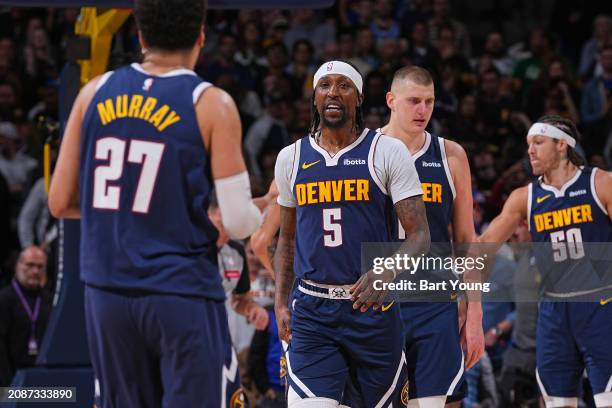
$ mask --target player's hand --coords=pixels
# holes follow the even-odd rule
[[[257,330],[264,330],[268,327],[269,319],[269,315],[267,311],[260,305],[256,304],[257,305],[252,307],[248,314],[248,321],[254,325]]]
[[[467,314],[465,323],[460,333],[461,341],[465,346],[466,351],[465,356],[465,364],[467,370],[476,364],[484,352],[485,346],[485,341],[482,326],[482,309],[479,304],[475,304],[467,306]]]
[[[284,305],[275,305],[275,312],[278,330],[279,338],[287,343],[290,342],[292,337],[291,332],[290,324],[291,320],[291,313],[288,307]]]
[[[366,312],[372,305],[376,311],[379,306],[383,304],[388,291],[386,290],[376,290],[373,283],[377,280],[387,283],[392,282],[394,278],[394,275],[392,271],[385,271],[381,274],[376,274],[371,270],[362,275],[356,283],[350,288],[351,300],[354,302],[353,309],[360,309],[361,312]]]

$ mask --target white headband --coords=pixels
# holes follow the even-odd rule
[[[340,61],[330,61],[321,65],[314,75],[313,84],[313,88],[315,88],[319,80],[325,76],[332,74],[337,74],[342,75],[350,79],[354,83],[358,90],[360,95],[362,93],[363,81],[362,77],[357,70],[350,65],[344,62]]]
[[[576,140],[571,136],[565,132],[551,125],[545,123],[537,122],[532,125],[529,130],[527,136],[540,135],[560,140],[565,140],[570,147],[575,148],[576,144]]]

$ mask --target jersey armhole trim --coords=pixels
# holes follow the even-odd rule
[[[293,161],[290,176],[290,186],[292,193],[294,190],[295,180],[296,180],[299,167],[300,155],[302,138],[294,143],[294,150]]]
[[[445,146],[445,139],[438,137],[443,164],[447,179],[451,189],[453,200],[456,198],[456,191],[454,183],[447,156]]]
[[[193,97],[193,104],[195,105],[198,101],[205,90],[212,86],[212,84],[208,82],[201,82],[193,91],[192,95]]]
[[[603,205],[603,204],[599,198],[596,190],[595,179],[596,173],[598,169],[594,167],[591,172],[590,181],[590,186],[592,195],[599,208],[605,213],[603,214],[609,215],[607,210]]]
[[[533,186],[533,182],[532,182],[528,184],[528,190],[527,211],[527,222],[528,230],[531,231],[531,210],[532,204]]]
[[[104,73],[99,80],[96,85],[95,90],[96,94],[101,88],[101,87],[105,85],[105,84],[112,75],[115,72],[113,71],[109,71],[105,73]]]
[[[379,129],[378,129],[371,143],[370,148],[368,155],[368,167],[370,175],[375,183],[383,193],[388,196],[389,194],[387,190],[382,182],[379,178],[375,170],[375,166],[374,159],[376,148],[382,134]]]

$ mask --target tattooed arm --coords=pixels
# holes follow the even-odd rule
[[[420,255],[428,252],[430,245],[430,234],[424,205],[421,194],[398,201],[395,205],[398,218],[406,234],[405,240],[396,253],[402,256],[407,255],[411,257]],[[393,271],[388,270],[380,274],[375,274],[371,269],[359,279],[353,287],[352,291],[354,303],[353,308],[359,309],[363,312],[367,311],[371,305],[376,309],[382,304],[387,294],[387,290],[374,290],[374,281],[379,280],[386,282],[392,282],[396,276]]]
[[[291,340],[291,332],[290,325],[291,313],[288,306],[288,302],[289,296],[293,287],[295,277],[293,268],[294,262],[295,234],[296,226],[296,212],[295,208],[280,206],[280,233],[278,241],[276,253],[274,258],[275,280],[276,287],[275,292],[275,312],[277,321],[279,337],[283,340],[287,342]]]

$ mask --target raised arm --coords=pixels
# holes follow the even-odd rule
[[[252,201],[250,182],[242,154],[241,137],[241,124],[237,108],[230,95],[215,86],[204,91],[196,103],[196,111],[201,134],[206,148],[209,153],[211,164],[211,169],[224,226],[232,239],[243,239],[251,235],[261,224],[262,218],[260,211]]]
[[[522,220],[525,220],[527,216],[528,194],[528,187],[526,186],[517,189],[512,192],[508,198],[500,214],[492,221],[487,229],[479,238],[479,242],[484,243],[493,243],[501,245],[509,239]]]

